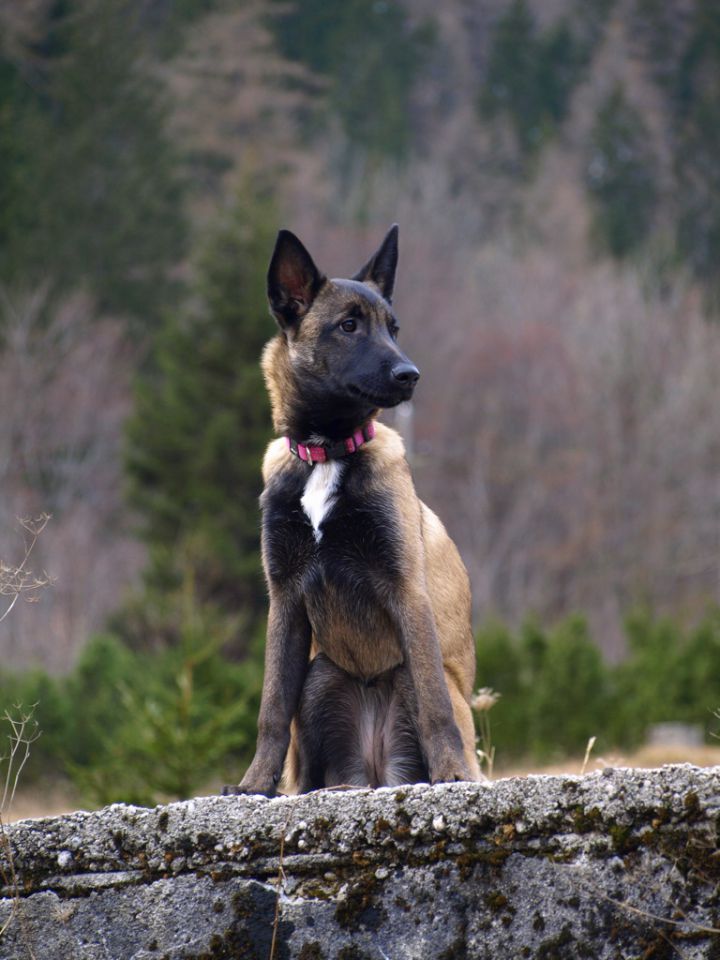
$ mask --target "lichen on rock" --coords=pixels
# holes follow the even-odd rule
[[[148,810],[116,804],[100,811],[19,823],[5,828],[8,843],[0,848],[0,876],[9,878],[0,901],[0,927],[10,921],[0,941],[0,960],[23,959],[206,960],[213,958],[269,958],[274,935],[274,960],[489,958],[543,958],[720,957],[720,770],[680,765],[654,770],[611,769],[581,777],[530,776],[480,784],[464,783],[342,792],[324,791],[295,798],[207,797]]]

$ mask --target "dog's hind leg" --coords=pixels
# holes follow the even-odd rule
[[[403,666],[367,682],[348,674],[320,653],[311,663],[304,687],[293,733],[292,762],[298,792],[334,786],[374,787],[428,781],[428,770],[420,750],[418,734],[413,719],[413,695],[409,676]]]
[[[341,785],[364,787],[370,784],[362,759],[358,721],[358,681],[332,662],[321,652],[310,663],[294,725],[294,760],[297,790],[301,793],[320,788]]]

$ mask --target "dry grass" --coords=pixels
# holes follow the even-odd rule
[[[690,763],[701,767],[720,766],[720,747],[674,747],[652,746],[627,754],[609,754],[589,759],[585,772],[589,773],[605,767],[624,767],[653,768],[672,763]],[[33,788],[19,788],[12,804],[3,817],[5,824],[23,819],[63,815],[81,809],[91,809],[66,786],[41,784]],[[536,764],[529,761],[496,768],[493,775],[495,779],[532,774],[581,774],[585,758],[578,756],[546,765]],[[221,792],[219,785],[213,784],[201,792],[203,796]]]
[[[611,753],[594,758],[587,764],[585,772],[589,773],[605,767],[615,767],[656,768],[665,764],[680,763],[690,763],[701,767],[720,766],[720,747],[710,746],[694,747],[664,746],[645,746],[631,753]],[[508,766],[503,766],[495,772],[498,778],[531,774],[581,774],[584,762],[583,757],[575,757],[549,764],[542,765],[529,762],[522,762]]]
[[[68,788],[60,786],[49,786],[45,784],[40,784],[33,788],[18,788],[13,802],[3,816],[3,820],[6,824],[23,819],[62,815],[86,808],[80,801]]]

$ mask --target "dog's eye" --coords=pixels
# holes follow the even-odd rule
[[[389,332],[393,340],[396,340],[400,329],[397,324],[391,324],[389,327]]]
[[[357,322],[355,318],[350,317],[346,319],[341,322],[340,327],[344,332],[349,333],[354,332],[357,328]]]

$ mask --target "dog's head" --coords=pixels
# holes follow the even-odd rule
[[[346,412],[355,411],[358,421],[374,409],[392,407],[412,396],[419,372],[397,345],[398,324],[391,303],[398,256],[398,227],[394,224],[376,252],[352,279],[328,279],[319,271],[310,255],[299,239],[287,230],[280,231],[269,267],[267,285],[270,307],[287,342],[287,354],[299,400],[313,406],[332,404]]]

